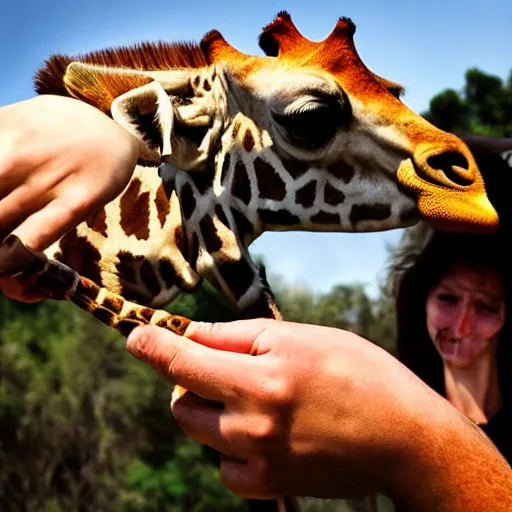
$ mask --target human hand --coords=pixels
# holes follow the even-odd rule
[[[98,110],[80,101],[60,96],[39,96],[32,99],[0,108],[0,241],[12,232],[19,236],[23,242],[33,250],[43,250],[73,227],[119,194],[127,184],[134,170],[138,156],[139,144],[133,136]],[[7,277],[1,277],[0,288],[8,297],[27,301],[36,300],[37,296],[24,294],[21,284]]]
[[[377,491],[385,492],[408,510],[419,512],[430,510],[447,511],[508,510],[497,505],[501,500],[510,507],[511,470],[484,436],[443,399],[426,386],[394,358],[376,346],[352,334],[334,329],[266,320],[253,320],[216,325],[191,323],[184,339],[156,327],[137,328],[128,338],[127,347],[132,354],[149,364],[167,378],[193,392],[173,396],[172,409],[177,422],[185,433],[197,441],[209,445],[221,453],[221,477],[226,486],[243,497],[269,499],[281,496],[354,497]],[[497,480],[489,491],[480,481],[482,464],[494,470]]]

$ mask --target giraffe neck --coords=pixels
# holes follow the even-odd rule
[[[265,231],[279,231],[296,230],[346,232],[384,230],[408,226],[417,221],[418,217],[415,203],[398,191],[396,183],[392,179],[379,181],[378,194],[369,184],[372,174],[363,172],[347,161],[340,161],[333,165],[320,167],[312,163],[282,159],[276,152],[268,132],[258,129],[247,117],[237,116],[223,139],[222,149],[219,155],[214,180],[214,190],[218,201],[236,217],[235,228],[246,246]]]

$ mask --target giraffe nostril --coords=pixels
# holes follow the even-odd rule
[[[472,174],[469,170],[469,164],[465,156],[458,152],[447,152],[432,156],[427,159],[427,164],[434,169],[442,171],[445,176],[452,182],[460,186],[470,186],[473,182]]]

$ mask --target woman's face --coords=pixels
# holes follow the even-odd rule
[[[498,335],[504,324],[505,314],[505,293],[502,281],[498,273],[490,267],[472,268],[464,263],[456,263],[446,273],[428,295],[426,305],[427,330],[436,348],[447,365],[457,368],[467,368],[487,351],[493,349],[497,341]]]

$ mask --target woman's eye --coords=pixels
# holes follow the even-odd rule
[[[499,312],[500,308],[496,305],[483,302],[477,302],[476,305],[477,310],[485,313],[496,314]]]
[[[305,149],[319,149],[332,140],[338,129],[345,122],[343,108],[338,104],[321,104],[311,108],[305,109],[289,114],[279,115],[274,113],[274,118],[286,131],[288,137],[293,144]]]
[[[454,305],[458,303],[458,298],[456,295],[450,294],[439,294],[437,297],[440,302],[447,304],[452,304]]]

